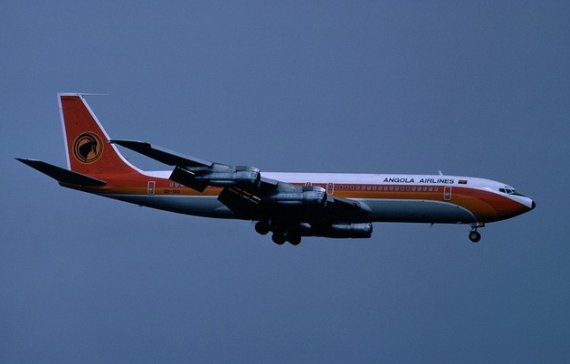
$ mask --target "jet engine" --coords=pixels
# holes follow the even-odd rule
[[[304,223],[300,223],[300,234],[303,236],[316,236],[332,238],[370,238],[373,231],[373,224],[368,222],[369,223],[336,223],[328,225]]]
[[[327,199],[327,194],[325,189],[318,186],[294,186],[297,188],[286,190],[279,190],[269,195],[263,196],[263,203],[267,205],[292,206],[325,206]]]
[[[236,166],[236,167],[219,164],[214,164],[210,167],[201,167],[187,168],[176,166],[169,179],[193,188],[201,192],[208,186],[229,187],[259,187],[261,175],[259,169],[254,167],[242,166]]]

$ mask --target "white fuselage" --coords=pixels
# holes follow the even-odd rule
[[[498,190],[507,186],[502,183],[482,178],[438,175],[372,174],[299,173],[263,172],[263,177],[298,185],[311,185],[324,187],[328,194],[352,199],[362,203],[370,209],[369,215],[352,219],[352,221],[389,222],[462,223],[473,224],[502,220],[532,209],[533,201],[526,196],[502,193]],[[147,185],[158,186],[147,190],[144,194],[109,191],[105,196],[137,204],[190,215],[223,218],[237,218],[230,210],[217,199],[218,189],[197,193],[191,189],[168,180],[171,171],[142,172],[148,179]],[[165,188],[157,187],[165,184],[169,184]]]

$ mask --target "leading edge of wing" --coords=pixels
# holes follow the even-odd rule
[[[144,155],[152,159],[154,159],[162,163],[173,166],[198,167],[212,167],[213,162],[193,157],[186,156],[169,150],[165,148],[154,146],[146,142],[130,140],[119,140],[115,139],[110,141],[111,144],[116,144]]]

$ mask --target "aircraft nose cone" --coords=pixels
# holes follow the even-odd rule
[[[533,210],[536,206],[536,204],[534,200],[533,199],[531,206],[531,210]]]

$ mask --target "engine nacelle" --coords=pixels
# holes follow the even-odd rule
[[[302,236],[316,236],[332,238],[370,238],[373,231],[373,227],[372,223],[338,223],[327,225],[314,225],[307,223],[302,223],[300,226],[300,232]]]
[[[196,181],[203,182],[209,185],[216,186],[230,187],[237,186],[259,186],[260,178],[260,173],[259,169],[251,167],[234,167],[236,168],[228,171],[222,170],[218,172],[215,168],[208,172],[196,174],[194,178]]]
[[[327,194],[324,188],[316,186],[308,186],[300,188],[288,191],[279,191],[263,197],[263,202],[270,205],[293,206],[325,206],[327,199]]]
[[[201,169],[190,170],[177,166],[171,174],[170,179],[195,189],[202,192],[207,186],[230,187],[244,187],[248,186],[255,187],[259,186],[261,177],[259,169],[252,167],[243,167],[245,166],[232,167],[214,164],[212,167],[206,169],[200,168]]]

